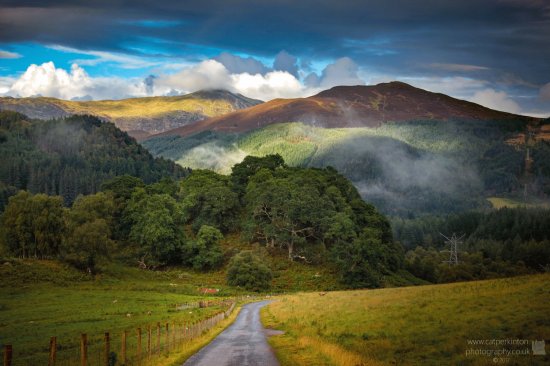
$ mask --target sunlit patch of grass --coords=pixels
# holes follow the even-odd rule
[[[77,102],[60,100],[55,102],[62,104],[71,112],[77,114],[86,114],[103,115],[107,117],[115,119],[119,118],[142,117],[152,117],[180,110],[200,114],[206,116],[215,116],[233,111],[234,107],[228,102],[224,100],[211,100],[196,98],[188,98],[182,97],[178,98],[168,97],[152,97],[148,98],[138,98],[119,100],[110,100],[83,102]]]
[[[286,296],[262,309],[262,320],[267,326],[285,331],[285,334],[270,339],[283,365],[309,365],[314,357],[314,364],[341,365],[348,363],[353,365],[388,364],[446,364],[483,363],[485,359],[467,357],[468,339],[548,339],[550,335],[549,309],[547,303],[550,293],[548,286],[550,274],[474,282],[387,289],[335,292],[330,292],[322,296],[318,293],[306,293]],[[535,356],[517,361],[545,364],[549,358]],[[346,357],[345,361],[336,357],[339,353]]]
[[[509,208],[525,207],[526,208],[534,208],[538,207],[545,208],[550,208],[550,203],[546,202],[523,202],[514,199],[501,197],[490,197],[486,199],[491,203],[493,208],[498,209],[506,207]]]

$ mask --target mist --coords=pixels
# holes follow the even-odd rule
[[[247,153],[238,148],[234,145],[226,146],[222,146],[217,142],[209,142],[195,147],[185,152],[176,162],[182,166],[198,167],[215,171],[222,174],[227,174],[231,173],[231,167],[243,160]]]
[[[320,167],[331,165],[352,181],[364,199],[373,203],[387,213],[404,213],[404,211],[438,211],[445,206],[456,205],[457,210],[469,205],[473,196],[480,192],[483,186],[476,167],[464,161],[454,154],[446,153],[435,153],[417,149],[403,142],[388,137],[368,136],[346,138],[327,151],[314,157],[311,164]]]

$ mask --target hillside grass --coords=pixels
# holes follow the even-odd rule
[[[234,109],[230,103],[224,100],[218,99],[213,100],[186,96],[181,96],[177,97],[156,97],[134,98],[118,100],[84,101],[73,101],[50,98],[40,98],[10,99],[4,102],[14,105],[20,104],[32,108],[38,108],[46,102],[59,107],[70,114],[90,114],[114,119],[125,118],[123,119],[132,118],[155,117],[169,114],[178,111],[183,111],[200,114],[208,117],[220,115],[234,111]]]
[[[531,348],[531,340],[550,339],[550,309],[548,305],[550,273],[530,276],[474,282],[387,289],[338,292],[329,292],[322,296],[318,293],[302,293],[283,297],[262,310],[262,320],[267,327],[285,331],[283,335],[271,337],[270,341],[282,365],[374,365],[397,364],[403,365],[482,364],[493,364],[493,356],[467,356],[466,351],[472,348],[491,350],[504,348],[515,349]],[[526,346],[469,345],[467,341],[479,339],[527,339],[530,343]],[[499,357],[497,362],[512,364],[548,364],[550,356],[530,356]]]
[[[139,117],[147,116],[152,117],[173,112],[179,110],[201,114],[209,117],[231,112],[235,109],[227,101],[180,97],[175,98],[171,97],[148,97],[146,98],[136,98],[120,100],[109,100],[82,102],[78,102],[59,100],[58,102],[66,107],[71,113],[80,114],[104,115],[114,119],[120,118]]]

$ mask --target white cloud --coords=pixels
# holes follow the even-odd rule
[[[11,86],[15,83],[16,79],[12,77],[0,77],[0,96],[4,94],[4,95],[8,93],[10,90]]]
[[[324,89],[339,85],[362,85],[366,83],[358,76],[359,67],[351,59],[347,57],[339,58],[333,63],[326,66],[322,73],[319,86]]]
[[[76,64],[73,64],[69,72],[60,68],[56,68],[53,62],[48,62],[41,65],[32,64],[27,69],[19,78],[15,80],[4,94],[8,95],[26,97],[35,96],[39,95],[64,99],[69,99],[86,97],[90,96],[95,99],[118,99],[130,96],[144,96],[146,87],[142,81],[133,80],[111,77],[108,78],[104,77],[93,78],[88,75],[85,70]]]
[[[23,57],[20,54],[13,52],[2,50],[0,50],[0,59],[14,59]]]
[[[190,92],[202,89],[232,89],[232,81],[229,72],[225,66],[219,62],[214,60],[207,60],[183,69],[177,73],[159,76],[155,83],[155,90],[160,91],[173,89],[185,92]]]
[[[316,73],[312,72],[311,71],[304,79],[304,84],[308,87],[318,87],[320,83],[320,78]]]
[[[218,56],[213,59],[224,65],[229,72],[233,74],[247,73],[252,74],[263,74],[270,70],[261,62],[256,59],[251,57],[243,58],[243,57],[226,52],[223,52]]]
[[[298,64],[297,66],[298,59],[284,50],[281,50],[276,56],[273,65],[273,69],[277,71],[285,71],[291,74],[296,77],[298,77]]]
[[[486,107],[501,111],[513,113],[521,113],[521,109],[519,105],[513,100],[504,92],[500,92],[493,89],[488,88],[477,92],[468,100],[482,105]]]
[[[259,74],[253,75],[245,73],[231,75],[232,83],[233,88],[240,93],[249,97],[256,98],[263,100],[270,100],[276,98],[290,98],[303,96],[306,92],[305,88],[296,77],[285,71],[272,71],[263,76]]]
[[[160,76],[155,82],[155,90],[157,94],[162,91],[175,90],[182,92],[191,92],[203,89],[226,89],[231,91],[240,93],[249,97],[265,100],[282,97],[296,97],[304,95],[305,89],[298,79],[287,72],[281,71],[274,71],[268,72],[264,75],[259,73],[253,74],[245,72],[241,73],[232,73],[221,63],[215,60],[206,60],[196,65],[185,68],[179,72],[174,74]]]

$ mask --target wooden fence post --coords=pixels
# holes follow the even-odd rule
[[[147,350],[148,354],[148,360],[150,360],[151,356],[151,340],[152,332],[150,324],[148,327]]]
[[[87,366],[87,335],[85,334],[81,334],[80,350],[81,360],[81,366]]]
[[[56,337],[54,336],[50,338],[49,356],[48,365],[49,366],[55,366],[56,360]]]
[[[4,346],[3,365],[6,366],[11,366],[12,364],[12,354],[13,350],[12,349],[12,345],[6,345]]]
[[[128,332],[125,329],[122,334],[121,350],[122,364],[125,365],[127,364],[127,348],[126,350],[127,343],[126,341]]]
[[[161,327],[160,322],[157,322],[157,332],[156,347],[156,351],[157,355],[160,354],[160,347],[161,331]]]
[[[109,365],[110,353],[110,336],[109,332],[105,332],[104,335],[104,365],[107,366],[111,366]]]
[[[142,348],[142,339],[141,328],[137,328],[137,352],[138,364],[141,364]]]
[[[169,327],[169,323],[166,323],[165,328],[166,328],[166,332],[165,337],[166,338],[165,345],[166,350],[169,354],[170,344],[170,340],[169,336],[170,334]]]

